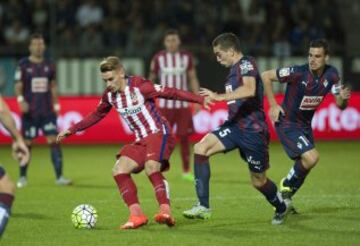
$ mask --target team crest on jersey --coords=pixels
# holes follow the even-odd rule
[[[323,100],[323,96],[304,96],[301,102],[300,107],[301,110],[315,110],[322,101]]]
[[[47,66],[44,67],[44,72],[48,72],[49,71],[49,67]]]
[[[25,70],[29,73],[32,73],[32,68],[28,68]]]
[[[243,61],[240,65],[241,73],[242,75],[248,73],[250,71],[254,70],[254,66],[248,61]]]
[[[130,92],[130,96],[132,103],[132,104],[136,104],[138,102],[138,98],[136,94],[134,92]]]
[[[290,68],[286,67],[288,68],[281,68],[279,71],[279,77],[285,77],[290,75]]]

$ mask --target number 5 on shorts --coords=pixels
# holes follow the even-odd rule
[[[226,128],[221,131],[219,131],[219,135],[220,137],[224,137],[232,131],[228,128]]]

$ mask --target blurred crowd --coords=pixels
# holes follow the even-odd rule
[[[154,0],[150,1],[138,0],[9,0],[0,2],[0,50],[2,54],[16,50],[26,50],[27,40],[30,34],[35,31],[43,33],[56,54],[62,56],[95,56],[105,54],[112,50],[120,55],[129,56],[139,56],[147,58],[162,46],[162,38],[164,31],[170,27],[179,29],[184,45],[191,50],[198,54],[208,54],[212,39],[221,32],[230,31],[236,33],[240,38],[244,50],[252,55],[279,56],[303,55],[310,39],[325,37],[331,42],[333,53],[341,54],[345,37],[338,8],[335,0],[230,0]]]

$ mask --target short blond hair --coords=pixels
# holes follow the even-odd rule
[[[100,64],[100,70],[102,73],[115,70],[118,69],[123,68],[123,67],[119,58],[115,56],[111,56],[104,58],[102,62]]]

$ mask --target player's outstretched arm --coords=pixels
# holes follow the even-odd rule
[[[243,77],[243,86],[239,87],[234,91],[231,92],[227,92],[223,94],[219,94],[208,89],[204,88],[200,88],[199,94],[203,96],[207,96],[211,98],[212,100],[217,101],[230,101],[240,99],[244,99],[254,97],[256,93],[256,82],[254,77],[247,76],[249,77]]]
[[[351,96],[351,92],[350,88],[342,86],[340,89],[339,93],[340,94],[336,95],[336,103],[339,108],[343,110],[344,109],[347,107],[348,101],[349,100]]]
[[[270,119],[274,122],[278,121],[280,113],[284,114],[284,111],[282,107],[277,103],[272,87],[272,82],[278,81],[275,68],[272,70],[268,70],[262,73],[261,76],[263,82],[265,94],[268,100],[270,107],[269,111],[269,115]]]

